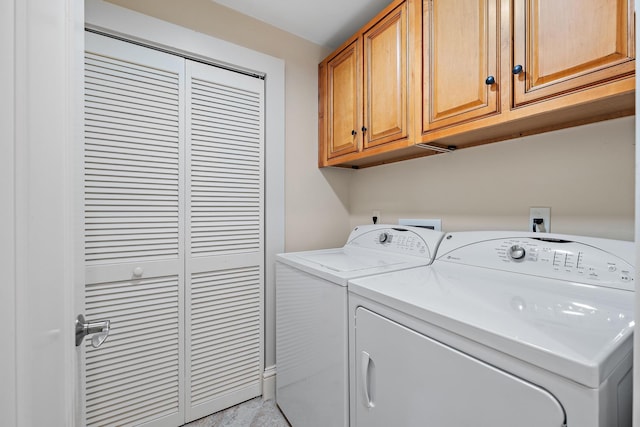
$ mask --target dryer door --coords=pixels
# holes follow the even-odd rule
[[[557,399],[547,391],[398,324],[361,307],[356,310],[356,386],[357,394],[354,404],[356,427],[414,426],[483,427],[559,427],[565,424],[565,413]]]

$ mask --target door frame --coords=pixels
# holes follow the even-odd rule
[[[0,393],[3,397],[0,401],[0,411],[3,415],[3,421],[9,425],[17,425],[16,400],[16,333],[16,312],[14,303],[16,295],[15,248],[15,217],[15,113],[14,104],[15,90],[14,86],[15,78],[15,24],[14,20],[15,4],[11,1],[1,1],[0,6],[0,56],[11,59],[0,62],[0,89],[5,96],[0,97],[0,174],[0,196],[3,201],[0,205],[0,271],[2,271],[0,289],[0,339],[13,345],[0,347]]]
[[[0,71],[0,78],[4,96],[0,102],[0,182],[0,269],[2,276],[0,299],[0,338],[4,344],[0,352],[0,408],[3,424],[20,426],[39,425],[75,425],[75,373],[77,352],[74,344],[75,288],[83,280],[77,257],[78,197],[75,186],[79,144],[81,140],[83,53],[84,0],[3,0],[0,5],[1,27],[0,53],[4,59]]]
[[[263,398],[275,398],[275,254],[284,252],[285,232],[285,195],[284,180],[285,158],[285,64],[283,60],[228,42],[100,0],[85,0],[85,24],[86,28],[212,64],[265,76],[265,235],[264,348]]]
[[[635,122],[635,149],[636,153],[635,164],[635,248],[636,274],[635,281],[636,285],[635,300],[635,312],[637,318],[640,311],[640,291],[638,283],[640,283],[640,147],[640,115],[636,111]],[[637,330],[634,334],[634,389],[633,393],[635,397],[633,405],[633,426],[640,427],[640,399],[636,396],[640,396],[640,334]],[[640,33],[638,30],[638,24],[636,23],[635,35],[636,37],[636,46],[639,46],[640,40]],[[635,96],[636,106],[640,105],[640,90],[636,89]],[[635,78],[636,84],[636,88],[640,88],[640,73],[636,73]],[[635,0],[635,11],[640,10],[640,0]],[[636,318],[636,328],[640,323]]]

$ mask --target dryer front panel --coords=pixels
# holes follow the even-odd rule
[[[565,424],[565,413],[559,401],[546,390],[407,328],[360,306],[356,311],[355,328],[355,339],[356,397],[353,401],[357,427],[386,427],[392,425],[412,426],[489,427],[559,427]]]

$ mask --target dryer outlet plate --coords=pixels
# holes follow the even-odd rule
[[[544,229],[547,233],[551,231],[550,220],[550,207],[530,207],[530,213],[528,225],[528,231],[540,231],[533,229],[534,219],[543,219]]]
[[[399,219],[398,221],[399,225],[403,225],[421,227],[430,229],[438,231],[442,231],[441,223],[441,219]]]

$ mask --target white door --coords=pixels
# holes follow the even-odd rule
[[[131,425],[176,426],[261,394],[262,353],[262,289],[264,281],[263,206],[263,81],[190,61],[183,58],[87,32],[86,41],[85,124],[85,313],[87,320],[111,320],[110,338],[98,349],[86,342],[86,425]]]
[[[155,425],[179,426],[184,420],[184,335],[184,230],[183,195],[184,169],[181,165],[184,157],[184,105],[180,94],[184,91],[184,60],[178,57],[87,32],[85,62],[85,281],[85,317],[91,321],[107,319],[111,322],[110,336],[100,348],[94,348],[85,340],[86,358],[86,425],[136,425],[153,420]]]
[[[187,98],[186,168],[187,172],[186,297],[187,420],[193,420],[262,394],[263,353],[264,213],[264,84],[260,79],[188,60],[186,64]]]
[[[369,427],[399,425],[405,426],[492,427],[557,427],[565,424],[564,410],[555,397],[545,390],[398,324],[360,307],[356,311],[355,349],[356,373],[356,398],[351,400],[355,411],[356,426]]]

